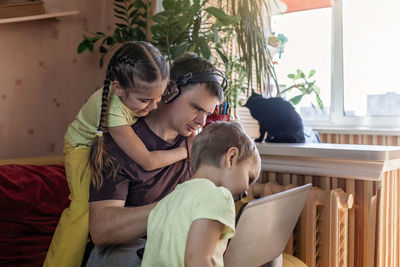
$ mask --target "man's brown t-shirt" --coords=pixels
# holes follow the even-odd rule
[[[178,184],[190,179],[190,165],[187,159],[178,162],[168,166],[151,171],[144,171],[138,164],[133,161],[122,151],[109,134],[105,134],[104,138],[106,151],[119,161],[120,167],[116,177],[105,179],[101,188],[98,190],[91,185],[89,202],[104,200],[126,200],[125,206],[141,206],[155,202],[160,200],[173,190]],[[184,136],[178,135],[172,143],[168,143],[156,135],[148,126],[143,118],[140,118],[132,127],[149,151],[158,150],[169,150],[180,146],[182,142],[188,142]]]

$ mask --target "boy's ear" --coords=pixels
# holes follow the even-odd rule
[[[230,170],[235,163],[236,165],[237,159],[238,161],[239,152],[237,147],[232,147],[230,148],[229,148],[226,154],[226,161],[225,163],[227,168]]]
[[[123,89],[118,81],[112,81],[112,85],[114,92],[117,96],[122,97],[124,94],[124,89]]]

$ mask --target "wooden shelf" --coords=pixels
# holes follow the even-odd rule
[[[26,21],[36,20],[47,19],[57,18],[59,17],[76,15],[80,13],[79,12],[78,10],[71,10],[73,11],[69,11],[50,13],[38,15],[29,16],[19,17],[12,18],[0,19],[0,24],[11,23]]]

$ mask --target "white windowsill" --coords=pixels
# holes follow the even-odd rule
[[[342,144],[326,144],[322,143],[314,144],[278,144],[265,143],[257,145],[261,158],[263,171],[298,174],[320,176],[327,176],[332,177],[379,181],[383,172],[400,168],[400,148],[393,146],[348,145]]]

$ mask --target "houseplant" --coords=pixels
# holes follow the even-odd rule
[[[231,0],[230,14],[242,17],[241,18],[240,22],[234,25],[235,29],[235,40],[238,47],[237,52],[239,57],[243,63],[243,67],[246,71],[247,94],[251,89],[254,90],[261,91],[268,88],[272,81],[278,88],[278,82],[276,76],[271,68],[272,64],[272,58],[267,45],[268,36],[270,35],[270,8],[267,1],[243,0]],[[256,73],[255,77],[252,76]]]
[[[313,68],[306,77],[305,73],[298,68],[296,74],[288,74],[287,77],[293,80],[293,84],[280,92],[279,91],[279,96],[284,94],[295,89],[300,90],[299,94],[289,99],[289,101],[296,105],[302,100],[304,96],[309,95],[311,96],[314,95],[318,107],[322,110],[324,106],[323,107],[323,102],[320,96],[320,90],[316,84],[316,80],[310,81],[309,79],[313,77],[316,72]],[[315,110],[315,107],[311,101],[311,104]]]
[[[229,8],[222,5],[222,0],[218,7],[207,6],[208,0],[162,0],[164,10],[152,16],[154,24],[151,28],[152,42],[167,58],[170,62],[179,55],[187,51],[195,52],[208,59],[214,54],[214,63],[223,64],[231,85],[225,94],[230,106],[236,108],[238,101],[237,95],[254,87],[260,90],[268,85],[263,77],[266,73],[277,85],[276,76],[270,69],[271,58],[266,43],[268,32],[269,15],[267,6],[256,1],[238,0],[232,0]],[[104,57],[114,45],[131,40],[150,40],[146,30],[150,21],[149,12],[150,0],[114,0],[113,5],[114,14],[118,21],[115,25],[113,34],[109,35],[102,32],[92,33],[88,36],[84,35],[83,40],[78,47],[78,54],[86,51],[93,52],[95,44],[99,44],[98,48],[101,56],[99,65],[103,65]],[[230,43],[237,43],[237,49],[226,49]],[[258,74],[253,78],[253,72]]]
[[[221,38],[229,34],[234,30],[233,26],[240,21],[240,17],[226,14],[222,8],[207,6],[208,1],[200,0],[188,1],[190,0],[162,0],[164,11],[157,13],[152,18],[155,24],[150,28],[153,35],[152,41],[161,52],[165,54],[167,58],[170,62],[178,56],[187,51],[194,52],[205,58],[210,60],[212,54],[218,54],[222,61],[228,57],[222,48]]]
[[[105,55],[118,43],[123,43],[134,40],[139,41],[146,41],[150,38],[147,35],[147,25],[149,21],[149,14],[151,1],[133,0],[113,0],[113,7],[114,15],[118,20],[115,24],[114,33],[110,35],[103,32],[88,33],[91,35],[89,36],[83,35],[83,40],[79,45],[77,51],[78,53],[82,53],[87,50],[93,53],[95,43],[100,42],[98,49],[101,56],[99,64],[101,68],[103,65]]]

